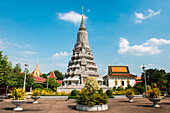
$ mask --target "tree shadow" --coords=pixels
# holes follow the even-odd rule
[[[12,108],[10,107],[6,108],[2,108],[2,109],[7,110],[13,110],[14,108],[13,106]]]
[[[33,102],[25,102],[28,104],[33,104]]]
[[[31,111],[41,111],[38,109],[23,109],[22,112]],[[9,107],[7,108],[3,108],[1,109],[13,111],[14,107]]]
[[[38,109],[23,109],[22,113],[23,112],[32,111],[42,111]]]
[[[162,102],[164,103],[159,103],[161,106],[161,104],[166,105],[170,105],[170,103],[166,102]]]
[[[135,106],[144,107],[152,107],[153,109],[153,105],[137,105]]]
[[[74,110],[76,110],[76,106],[74,105],[68,105],[68,108],[70,108]]]
[[[0,100],[0,102],[3,102],[3,100]]]

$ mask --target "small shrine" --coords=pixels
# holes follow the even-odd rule
[[[122,86],[124,88],[128,86],[129,85],[134,86],[136,82],[135,78],[136,76],[137,75],[130,74],[129,67],[127,66],[118,66],[108,65],[108,73],[107,75],[103,77],[105,84],[109,87],[118,87]]]

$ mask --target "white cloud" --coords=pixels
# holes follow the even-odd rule
[[[10,46],[22,48],[23,46],[13,42],[12,43],[7,40],[6,38],[2,38],[1,40],[0,38],[0,49],[6,49]]]
[[[165,45],[165,44],[170,45],[170,40],[162,39],[160,39],[152,38],[148,40],[144,43],[140,45],[136,45],[132,46],[129,45],[129,41],[126,39],[121,37],[120,40],[119,44],[119,48],[118,53],[121,54],[128,54],[137,56],[150,55],[158,54],[162,52],[164,50],[160,50],[158,47],[158,46]]]
[[[59,59],[57,58],[68,56],[72,54],[70,53],[68,53],[64,51],[65,52],[55,53],[52,57],[52,59]]]
[[[2,45],[4,45],[2,39],[0,39],[0,49],[4,49],[6,48]]]
[[[71,11],[67,13],[55,13],[57,14],[59,19],[66,21],[72,22],[76,25],[81,22],[82,16],[82,15],[73,11]],[[84,14],[84,16],[85,21],[88,17],[87,18]]]
[[[30,51],[23,51],[24,54],[31,55],[38,54],[36,52]]]
[[[90,8],[89,10],[88,8],[87,12],[91,12]]]
[[[135,22],[137,23],[141,23],[143,19],[144,20],[148,18],[152,18],[150,17],[160,14],[161,10],[161,9],[156,12],[150,9],[147,10],[148,14],[149,15],[144,16],[144,14],[143,13],[139,13],[135,12],[136,19]]]
[[[49,66],[56,67],[67,67],[68,64],[64,63],[54,63],[56,64],[52,64]]]

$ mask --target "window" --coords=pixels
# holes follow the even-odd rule
[[[117,86],[117,80],[115,80],[115,86]]]
[[[124,81],[121,81],[121,85],[124,86]]]

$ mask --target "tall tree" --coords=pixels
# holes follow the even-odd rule
[[[13,74],[13,69],[11,65],[8,61],[8,57],[6,56],[3,57],[2,52],[1,50],[0,53],[0,86],[13,86],[14,85]]]
[[[47,76],[49,75],[45,74],[42,74],[40,77],[47,79]]]
[[[165,82],[163,81],[166,81],[165,74],[166,74],[165,70],[161,69],[162,70],[156,69],[148,69],[147,71],[146,69],[146,74],[147,84],[150,85],[153,83],[155,83],[159,86],[165,85]],[[142,74],[142,78],[143,77],[145,77],[144,76],[143,72]],[[144,78],[143,78],[143,81],[142,79],[144,85]]]
[[[16,66],[14,68],[14,73],[20,73],[22,71],[20,63],[16,64]]]

